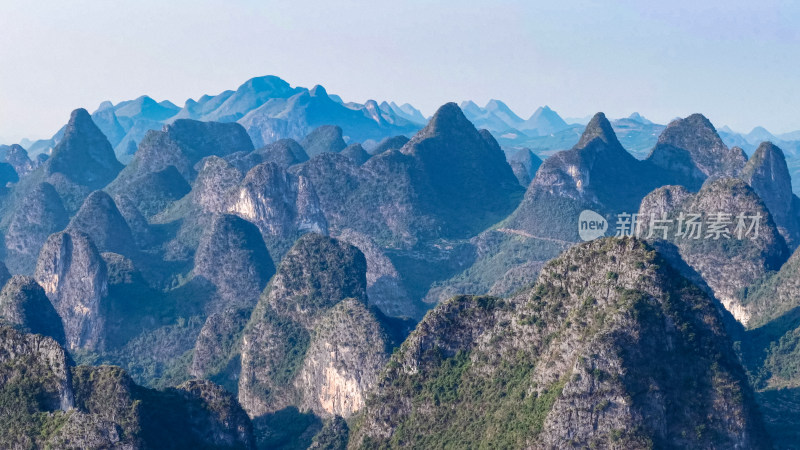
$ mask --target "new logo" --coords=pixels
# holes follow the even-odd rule
[[[585,210],[580,213],[578,223],[578,231],[580,238],[584,241],[589,241],[605,235],[608,225],[608,224],[605,218],[596,212],[589,210]]]

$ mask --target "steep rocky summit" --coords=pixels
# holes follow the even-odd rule
[[[492,446],[514,448],[598,447],[603,448],[733,448],[769,448],[768,440],[744,373],[712,301],[669,266],[654,250],[638,240],[609,238],[575,246],[544,268],[535,287],[506,299],[487,297],[454,297],[429,313],[390,361],[350,438],[350,448],[449,447]]]
[[[683,187],[667,186],[656,190],[643,199],[639,214],[639,236],[655,241],[666,257],[689,278],[701,285],[707,285],[710,291],[738,321],[747,324],[750,314],[742,303],[742,290],[772,271],[778,270],[789,256],[789,251],[770,214],[761,200],[746,183],[734,178],[722,178],[708,181],[697,194],[691,194]]]
[[[261,417],[292,406],[327,417],[335,415],[349,417],[363,406],[368,391],[374,384],[380,371],[388,358],[388,339],[375,315],[367,308],[366,289],[366,262],[363,254],[354,247],[339,241],[315,234],[308,234],[299,240],[286,256],[253,313],[242,338],[239,400],[252,417]]]
[[[66,338],[66,347],[72,350],[82,349],[93,350],[103,348],[105,337],[105,319],[102,312],[102,303],[108,292],[108,276],[106,266],[95,245],[87,235],[79,232],[62,232],[51,235],[43,246],[36,267],[34,278],[42,287],[63,321]]]

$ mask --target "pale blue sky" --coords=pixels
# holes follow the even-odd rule
[[[252,76],[274,74],[300,87],[320,84],[349,101],[372,99],[413,103],[427,115],[444,102],[471,99],[482,105],[492,97],[503,100],[525,118],[541,105],[548,104],[564,116],[584,116],[601,110],[611,117],[626,116],[635,110],[659,122],[696,112],[704,112],[717,126],[728,125],[744,132],[759,124],[777,133],[800,128],[800,6],[787,1],[623,1],[611,2],[577,1],[542,2],[526,1],[297,1],[287,2],[218,0],[58,1],[0,0],[0,138],[6,141],[29,137],[48,137],[62,125],[76,106],[94,110],[103,99],[115,102],[147,94],[159,100],[168,99],[181,106],[187,98],[234,88]]]

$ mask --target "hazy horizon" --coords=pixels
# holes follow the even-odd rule
[[[234,89],[251,77],[273,74],[296,86],[311,88],[317,83],[348,101],[382,100],[413,104],[427,116],[443,103],[470,99],[482,106],[491,98],[500,99],[525,119],[539,106],[548,105],[564,117],[583,117],[601,110],[614,119],[637,112],[659,123],[700,111],[718,127],[727,125],[743,134],[760,125],[776,135],[799,129],[800,92],[794,87],[800,67],[800,6],[775,0],[757,5],[741,2],[674,2],[670,5],[620,1],[608,6],[577,0],[558,5],[508,1],[487,7],[472,1],[451,6],[414,1],[399,4],[295,2],[291,5],[250,1],[159,2],[147,0],[134,4],[91,1],[36,3],[6,0],[0,24],[9,38],[0,43],[0,143],[49,137],[66,122],[72,109],[83,107],[93,112],[102,101],[118,102],[146,95],[182,106],[187,99]]]

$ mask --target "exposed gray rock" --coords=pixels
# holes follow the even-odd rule
[[[68,357],[65,351],[53,338],[37,334],[25,333],[8,326],[0,326],[0,377],[3,381],[0,389],[12,389],[16,386],[24,386],[26,382],[37,384],[42,388],[41,396],[38,400],[38,406],[46,411],[69,410],[74,406],[74,399],[68,364]],[[3,408],[0,414],[13,412]]]
[[[8,163],[12,165],[19,177],[23,177],[30,173],[37,167],[34,162],[30,159],[26,150],[17,144],[15,144],[10,146],[5,159]]]
[[[241,172],[223,159],[215,156],[211,156],[198,163],[201,167],[192,188],[193,202],[201,207],[204,213],[224,213],[232,191],[242,180],[243,176]]]
[[[348,418],[363,408],[367,394],[375,385],[379,375],[388,360],[387,338],[379,322],[362,301],[350,298],[338,303],[325,314],[314,328],[311,340],[302,365],[294,382],[295,387],[302,397],[300,404],[301,409],[310,410],[324,417],[337,416]]]
[[[36,267],[34,278],[42,287],[63,320],[68,349],[100,350],[104,347],[105,325],[101,304],[108,292],[108,278],[106,266],[97,249],[88,236],[79,232],[62,232],[51,235],[42,248]]]
[[[668,179],[665,184],[681,184],[694,191],[700,188],[706,178],[723,176],[734,177],[738,175],[746,163],[746,157],[740,148],[728,149],[709,120],[700,114],[693,114],[683,119],[677,119],[670,123],[662,133],[647,160],[664,171]]]
[[[283,260],[278,271],[259,302],[243,335],[241,356],[242,370],[239,382],[239,401],[252,418],[293,406],[325,416],[340,415],[348,418],[363,405],[366,393],[373,384],[388,355],[389,340],[375,316],[366,308],[366,260],[357,248],[323,236],[308,234],[299,240]]]
[[[601,239],[571,248],[544,268],[535,287],[506,299],[486,297],[456,297],[432,310],[391,359],[374,394],[368,398],[361,420],[351,434],[349,448],[400,447],[434,448],[444,444],[463,447],[487,445],[511,448],[580,448],[713,447],[770,448],[768,438],[746,379],[714,303],[679,275],[651,248],[634,239]]]
[[[284,253],[290,244],[300,235],[306,232],[327,233],[327,222],[322,212],[314,188],[306,177],[289,174],[274,163],[263,163],[250,170],[239,187],[234,190],[227,210],[255,224],[259,229],[270,250],[278,256]]]
[[[709,180],[696,195],[689,194],[684,188],[669,186],[657,189],[643,200],[639,212],[640,221],[639,236],[654,240],[665,240],[665,229],[650,229],[649,225],[652,218],[673,220],[666,230],[666,239],[679,250],[675,253],[663,251],[664,257],[669,259],[676,268],[683,268],[683,260],[703,279],[713,294],[736,319],[746,325],[751,314],[742,303],[742,290],[771,271],[777,270],[789,257],[788,249],[765,205],[750,187],[739,179],[721,178],[714,180]],[[686,236],[678,236],[677,223],[682,212],[687,221],[690,214],[701,214],[704,225],[700,231],[683,226]],[[724,225],[729,238],[719,235],[716,240],[707,227],[719,213],[730,215]],[[751,220],[743,220],[740,239],[737,230],[740,215],[750,217],[760,216],[757,237],[754,230],[747,234]],[[684,275],[691,279],[696,275],[684,271]]]

